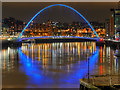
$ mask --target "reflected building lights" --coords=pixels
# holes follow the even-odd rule
[[[105,50],[106,46],[104,44],[103,55],[103,64],[105,61]]]
[[[34,48],[35,56],[36,58],[37,56],[37,50],[36,49],[37,45],[36,44]]]
[[[69,73],[69,68],[70,68],[68,63],[67,68],[68,66],[67,70]]]
[[[69,56],[69,43],[67,43],[67,52]]]
[[[103,68],[101,64],[100,69],[100,73],[102,76],[103,72]]]
[[[34,58],[33,56],[34,52],[34,49],[33,51],[34,46],[32,44],[32,62]]]
[[[102,55],[103,57],[102,52],[103,50],[101,45],[100,50],[100,61],[102,65]]]
[[[116,65],[117,64],[116,61],[117,61],[115,57],[114,62],[115,67],[114,65],[115,74],[117,72]]]
[[[105,47],[99,47],[101,48],[96,47],[96,43],[94,42],[78,42],[76,43],[72,42],[70,43],[50,43],[30,44],[32,45],[25,44],[20,48],[16,50],[9,47],[7,49],[3,49],[0,54],[2,53],[3,55],[1,56],[2,64],[3,73],[7,72],[17,72],[14,70],[16,70],[19,68],[18,72],[23,73],[29,78],[26,82],[29,84],[33,83],[39,86],[40,85],[42,85],[46,83],[51,84],[55,83],[56,77],[58,78],[56,79],[61,81],[60,82],[70,83],[74,83],[73,80],[74,77],[75,82],[79,82],[78,78],[83,78],[88,72],[88,62],[85,58],[89,58],[89,65],[90,75],[95,75],[100,74],[98,75],[109,74],[120,74],[120,59],[114,56],[114,50],[109,47],[103,46]],[[18,53],[19,57],[16,56],[17,50],[19,51]],[[16,63],[20,63],[20,65],[16,65],[18,64]],[[51,78],[52,74],[53,74],[53,78]],[[54,79],[55,74],[56,76]],[[15,67],[17,66],[17,69]],[[62,72],[57,72],[60,71]]]
[[[3,50],[4,54],[4,70],[6,66],[5,62],[6,64],[5,59],[5,49]]]
[[[39,49],[38,57],[39,59],[38,58],[39,62],[41,57],[40,56],[41,51],[41,47],[42,46],[38,45]]]
[[[78,48],[77,52],[78,50],[78,55],[80,56],[80,47],[78,42],[77,45],[77,50]],[[79,58],[80,58],[81,57],[79,57]]]
[[[45,43],[44,47],[45,45],[45,50],[44,51],[45,55],[44,59],[45,57],[45,65],[47,65],[47,56],[48,58],[47,53],[47,45]]]
[[[2,68],[2,57],[3,55],[1,53],[3,51],[0,51],[0,64],[0,68]]]
[[[102,46],[100,48],[100,64],[101,62],[100,70],[101,76],[103,73],[103,69],[102,62],[103,64],[102,59],[103,53],[102,55],[103,51]]]
[[[48,44],[44,43],[43,45],[43,43],[35,45],[34,43],[31,47],[32,48],[29,48],[24,46],[23,47],[21,48],[26,47],[24,48],[25,50],[26,48],[25,52],[24,53],[28,56],[30,55],[28,55],[28,51],[26,51],[27,50],[31,51],[33,52],[29,52],[29,53],[32,53],[32,61],[34,58],[35,60],[37,56],[38,57],[38,61],[42,60],[41,61],[40,63],[42,64],[43,68],[47,68],[49,64],[50,65],[53,65],[53,68],[56,68],[57,65],[61,65],[59,66],[66,64],[71,64],[69,68],[70,68],[73,62],[81,61],[81,60],[85,59],[84,57],[90,58],[89,57],[93,55],[95,54],[93,53],[95,53],[97,49],[96,44],[95,42],[74,42],[72,43],[46,43]],[[104,64],[106,59],[105,55],[106,55],[105,51],[107,48],[109,52],[107,52],[109,55],[110,51],[110,47],[107,47],[103,46],[105,47],[100,47],[100,74],[102,74],[106,72],[104,68],[105,67]],[[33,49],[31,50],[28,49]],[[109,62],[112,63],[114,62]],[[24,50],[21,50],[23,51],[24,51]],[[35,54],[34,52],[35,50]],[[116,65],[115,67],[117,67]],[[64,60],[66,61],[63,61]],[[96,62],[97,64],[97,61]]]
[[[14,50],[12,48],[12,57],[11,55],[12,59],[12,65],[14,65]]]

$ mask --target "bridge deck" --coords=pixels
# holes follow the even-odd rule
[[[98,38],[83,37],[73,36],[42,36],[40,37],[29,37],[18,39],[22,41],[23,40],[38,39],[79,39],[92,40],[98,40]]]

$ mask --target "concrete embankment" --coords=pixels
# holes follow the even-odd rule
[[[15,46],[13,47],[18,47],[22,45],[22,42],[20,42],[17,40],[2,40],[0,43],[2,48],[8,47],[8,46],[10,47]]]
[[[80,90],[120,90],[120,83],[119,79],[120,75],[94,75],[92,78],[88,79],[80,79]]]
[[[109,40],[105,40],[105,45],[108,46],[119,49],[120,47],[120,41]]]
[[[120,41],[110,40],[106,40],[106,38],[103,42],[97,41],[96,44],[98,46],[104,46],[105,45],[110,47],[114,49],[120,49]]]

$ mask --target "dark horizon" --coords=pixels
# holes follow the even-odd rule
[[[110,10],[112,8],[113,8],[117,9],[118,5],[118,3],[116,2],[112,3],[114,2],[60,2],[62,3],[56,2],[36,2],[38,3],[34,2],[35,3],[27,2],[3,2],[2,5],[2,15],[3,17],[1,18],[14,17],[16,19],[21,20],[27,23],[37,12],[45,7],[50,5],[53,4],[64,4],[70,6],[78,11],[90,22],[95,21],[100,22],[104,22],[105,20],[105,19],[109,18],[112,13]],[[45,11],[43,11],[45,12],[40,14],[42,15],[39,15],[37,20],[36,20],[37,22],[40,18],[40,22],[46,22],[46,20],[50,20],[55,21],[55,20],[59,22],[68,22],[79,21],[81,20],[79,16],[75,13],[74,13],[71,11],[65,8],[57,7],[57,9],[55,8],[49,9]]]

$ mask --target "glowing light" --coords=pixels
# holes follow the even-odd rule
[[[41,10],[36,14],[31,18],[33,19],[30,19],[30,20],[22,31],[18,38],[20,38],[25,30],[34,19],[43,11],[54,6],[62,6],[70,9],[77,13],[79,16],[83,18],[93,31],[96,35],[98,39],[99,37],[92,26],[91,25],[88,21],[89,20],[84,19],[86,18],[76,10],[73,8],[69,6],[61,4],[53,4],[55,5],[51,5],[46,7]]]
[[[71,32],[72,34],[72,30],[71,28]]]
[[[40,60],[40,55],[41,51],[40,53],[41,46],[39,44],[38,48],[39,46],[39,52],[38,54],[39,58],[39,62]]]
[[[102,64],[102,57],[103,55],[102,54],[103,50],[101,45],[100,52],[101,55],[100,60]]]
[[[100,69],[101,76],[103,73],[103,68],[101,64]]]
[[[120,39],[116,38],[116,42],[117,41]]]
[[[101,43],[103,40],[103,38],[100,38]]]

